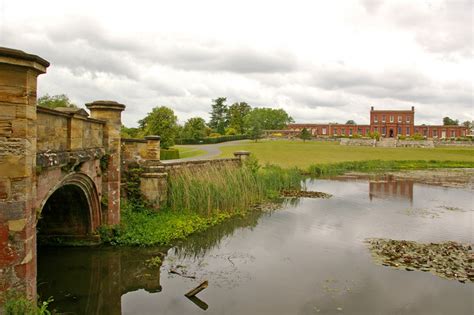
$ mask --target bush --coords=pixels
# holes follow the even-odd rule
[[[163,160],[169,160],[178,159],[180,158],[179,151],[180,150],[174,149],[161,149],[160,152],[160,159]]]
[[[413,140],[424,140],[425,138],[424,136],[418,133],[415,133],[412,137]]]
[[[217,138],[223,136],[219,133],[212,133],[208,136],[211,138]]]
[[[225,129],[225,135],[237,135],[237,130],[235,128],[229,127]]]

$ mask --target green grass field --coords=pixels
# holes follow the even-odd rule
[[[180,146],[173,147],[179,150],[180,158],[180,159],[194,157],[200,156],[206,154],[207,152],[203,150],[188,147]]]
[[[332,163],[347,161],[378,160],[438,160],[465,161],[474,162],[474,148],[466,147],[451,147],[427,149],[428,148],[380,148],[348,146],[341,146],[337,143],[329,142],[319,142],[311,141],[307,142],[286,140],[270,141],[263,140],[256,143],[250,141],[246,143],[233,146],[225,146],[220,148],[222,152],[221,157],[229,157],[233,156],[233,152],[240,150],[246,150],[251,152],[263,163],[270,163],[279,165],[283,167],[298,167],[304,169],[308,168],[311,164]]]

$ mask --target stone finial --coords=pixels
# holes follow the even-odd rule
[[[48,66],[49,68],[50,63],[44,59],[36,55],[26,53],[23,51],[4,47],[0,47],[0,63],[30,68],[35,70],[41,73],[45,73]]]
[[[117,102],[113,101],[105,100],[100,100],[89,103],[87,103],[86,106],[89,110],[107,110],[118,111],[122,111],[124,110],[126,106]]]
[[[251,153],[248,151],[237,151],[233,153],[235,157],[240,158],[238,159],[244,160],[249,157]]]

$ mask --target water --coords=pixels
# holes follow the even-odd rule
[[[308,189],[334,194],[332,199],[300,199],[287,202],[282,209],[269,213],[254,213],[245,218],[235,219],[184,241],[172,248],[130,249],[118,248],[40,248],[38,260],[38,291],[42,297],[55,296],[54,307],[68,314],[338,314],[474,314],[474,284],[447,280],[428,273],[397,270],[375,264],[363,242],[365,238],[378,237],[426,242],[450,240],[473,243],[473,193],[469,190],[431,186],[404,181],[371,184],[367,181],[316,180],[307,182]],[[209,287],[198,294],[198,300],[191,301],[183,295],[203,280],[209,280]],[[163,264],[160,268],[147,267],[145,260],[166,253]],[[169,273],[170,268],[197,278],[191,279]]]

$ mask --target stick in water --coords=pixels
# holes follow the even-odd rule
[[[198,285],[198,286],[187,293],[184,295],[189,298],[194,296],[200,292],[208,287],[208,282],[207,280]]]

